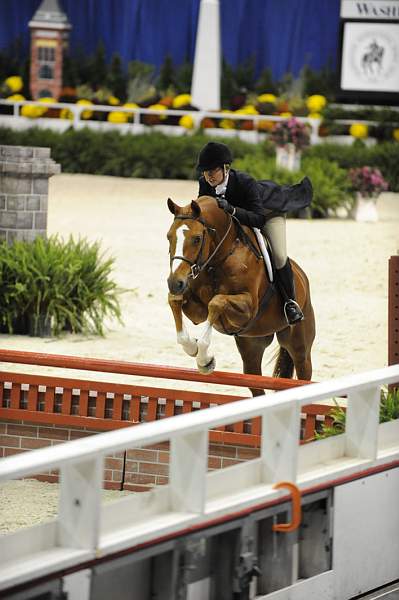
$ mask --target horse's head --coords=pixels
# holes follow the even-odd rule
[[[210,223],[209,219],[211,215],[218,215],[216,221],[220,221],[220,213],[224,212],[218,208],[214,198],[204,197],[197,201],[193,200],[189,205],[182,207],[178,206],[169,197],[168,202],[168,208],[174,216],[174,220],[168,232],[170,260],[170,273],[168,279],[168,286],[171,294],[178,295],[183,293],[187,287],[190,278],[195,279],[199,274],[210,253],[216,229]]]

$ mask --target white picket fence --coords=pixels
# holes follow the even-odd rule
[[[360,470],[374,468],[399,460],[399,420],[379,425],[380,385],[399,382],[399,365],[266,395],[150,423],[98,435],[5,458],[0,461],[0,483],[53,469],[60,469],[59,516],[52,521],[0,537],[0,590],[104,556],[200,525],[245,509],[286,496],[286,492],[272,488],[275,483],[285,481],[295,482],[303,492],[310,486],[320,486],[339,477],[350,476]],[[169,484],[143,493],[131,495],[105,505],[101,503],[104,457],[119,451],[156,444],[168,440],[170,444]],[[261,416],[262,430],[260,458],[214,472],[207,472],[209,430],[215,427]],[[299,440],[301,406],[342,395],[347,395],[346,430],[344,434],[300,446]]]
[[[225,137],[239,137],[249,141],[256,142],[265,137],[265,133],[258,129],[258,123],[262,121],[278,122],[287,120],[289,118],[276,115],[245,115],[233,113],[224,113],[212,111],[202,111],[144,108],[139,107],[134,109],[120,106],[98,105],[82,105],[58,102],[44,104],[37,101],[20,101],[0,100],[0,105],[13,107],[13,115],[0,115],[0,124],[21,129],[34,126],[56,129],[62,131],[69,128],[78,129],[85,127],[100,130],[117,130],[127,133],[137,134],[152,130],[159,130],[174,135],[188,134],[199,130],[201,121],[207,117],[211,119],[226,119],[234,121],[253,121],[253,131],[246,131],[235,129],[214,128],[204,130],[208,133]],[[73,115],[73,119],[63,119],[40,117],[34,119],[21,116],[21,107],[28,105],[59,109],[67,109]],[[193,118],[194,128],[190,130],[180,126],[166,125],[146,125],[140,122],[143,115],[156,115],[164,117],[173,116],[181,117],[187,114]],[[116,112],[123,112],[129,116],[130,123],[113,123],[82,118],[82,113],[88,111],[109,113]],[[319,143],[318,131],[321,120],[304,117],[295,117],[300,121],[309,125],[311,129],[311,144]]]

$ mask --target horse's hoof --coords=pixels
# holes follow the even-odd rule
[[[216,362],[214,357],[212,357],[212,359],[205,365],[201,365],[197,363],[197,366],[200,373],[205,374],[210,374],[214,371],[216,366]]]

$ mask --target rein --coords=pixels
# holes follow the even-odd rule
[[[197,220],[204,226],[204,233],[199,251],[196,259],[192,261],[183,256],[176,255],[171,258],[171,262],[176,259],[182,260],[188,263],[191,268],[191,272],[188,278],[196,279],[207,266],[217,253],[228,235],[233,224],[233,219],[229,214],[229,224],[225,233],[210,256],[202,264],[201,261],[205,238],[205,233],[208,231],[216,232],[216,229],[209,226],[207,224],[203,219],[194,217],[189,215],[179,215],[174,218],[180,220]]]

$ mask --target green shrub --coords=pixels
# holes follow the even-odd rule
[[[39,236],[32,243],[18,241],[9,246],[4,242],[0,244],[0,285],[2,300],[0,308],[0,321],[3,331],[23,333],[36,332],[39,320],[43,318],[51,322],[51,332],[56,335],[66,329],[75,332],[92,332],[100,335],[104,335],[103,320],[107,315],[121,320],[117,286],[110,278],[114,260],[110,258],[104,259],[100,252],[99,243],[89,243],[83,239],[75,241],[71,237],[67,242],[63,242],[56,236],[45,239]]]
[[[378,167],[389,184],[389,189],[394,192],[399,192],[399,144],[394,142],[386,142],[369,147],[359,141],[350,146],[338,144],[320,144],[309,148],[304,151],[304,156],[308,158],[322,158],[328,161],[335,161],[341,168],[348,169],[355,167],[368,166]]]
[[[116,132],[97,132],[86,128],[79,130],[70,129],[63,133],[35,128],[24,131],[15,131],[0,127],[0,144],[38,146],[51,147],[51,157],[60,164],[64,173],[83,173],[132,177],[175,179],[191,179],[196,178],[195,164],[199,151],[211,138],[201,134],[187,136],[171,137],[159,132],[153,132],[139,135],[123,134]],[[271,143],[253,144],[237,139],[230,140],[219,139],[229,145],[235,158],[246,156],[271,156],[275,154]]]

